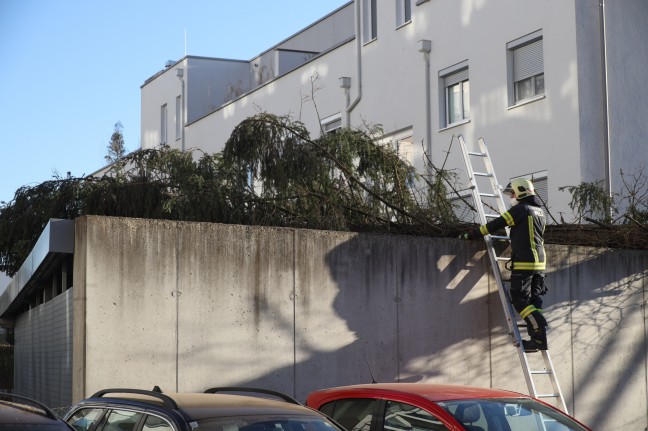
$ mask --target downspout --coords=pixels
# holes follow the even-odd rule
[[[181,124],[181,151],[184,152],[185,150],[185,82],[183,78],[184,74],[184,71],[181,67],[176,70],[176,76],[180,79],[181,85],[181,104],[180,102],[181,110],[180,120]]]
[[[428,169],[428,176],[433,174],[431,166],[432,154],[431,156],[432,146],[431,117],[431,106],[430,73],[430,64],[431,42],[432,41],[423,39],[419,41],[419,52],[422,52],[424,56],[425,66],[425,97],[426,107],[425,111],[426,135],[427,158],[429,161],[427,165]]]
[[[612,199],[612,177],[610,135],[610,116],[609,97],[608,74],[607,65],[608,65],[606,44],[607,44],[605,21],[605,0],[599,0],[600,41],[601,51],[601,58],[602,62],[601,67],[605,115],[604,128],[605,128],[604,139],[606,187],[607,187],[608,196]]]
[[[361,32],[361,19],[360,0],[355,0],[354,4],[355,8],[355,26],[356,48],[357,84],[358,88],[357,95],[354,101],[346,107],[346,122],[347,126],[350,126],[350,117],[352,111],[360,101],[362,97],[362,72],[361,51],[362,47]]]

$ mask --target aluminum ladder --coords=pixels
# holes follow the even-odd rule
[[[511,303],[508,289],[505,288],[500,269],[500,262],[508,262],[510,258],[501,256],[496,249],[505,249],[502,245],[509,245],[510,241],[508,234],[510,228],[506,227],[506,235],[488,235],[484,237],[503,308],[505,312],[509,332],[514,346],[516,347],[530,395],[538,399],[553,398],[559,408],[568,413],[567,407],[559,385],[549,351],[540,351],[544,362],[536,368],[543,369],[532,369],[528,355],[538,355],[538,353],[527,353],[524,349],[519,328],[527,325],[517,323],[516,312]],[[472,197],[482,225],[493,219],[497,218],[507,210],[502,195],[502,188],[498,183],[488,151],[483,138],[478,139],[479,152],[473,152],[469,151],[462,135],[458,137],[469,178]],[[540,382],[535,381],[543,376],[548,377],[552,389],[552,393],[539,393],[537,387]],[[472,160],[479,164],[477,168],[484,171],[474,171]],[[498,246],[494,245],[494,240],[506,243]],[[480,191],[480,184],[487,192]],[[486,206],[491,211],[486,213]]]

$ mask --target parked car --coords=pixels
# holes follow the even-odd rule
[[[5,393],[0,393],[0,429],[4,431],[35,431],[39,430],[48,431],[71,431],[70,427],[45,405],[35,400],[13,394]]]
[[[100,391],[73,406],[64,419],[77,431],[278,431],[344,431],[321,413],[306,407],[287,395],[263,389],[237,388],[211,388],[203,393],[163,393],[157,389],[152,391],[135,389],[108,389]]]
[[[309,395],[306,404],[328,415],[349,431],[592,431],[575,419],[547,404],[532,397],[511,391],[451,385],[408,383],[387,383],[349,386],[318,390]]]

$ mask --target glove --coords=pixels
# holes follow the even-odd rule
[[[476,239],[481,235],[478,235],[478,233],[476,229],[473,229],[460,235],[459,238],[465,240],[472,240]]]

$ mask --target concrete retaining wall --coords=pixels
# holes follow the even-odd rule
[[[78,399],[104,387],[159,387],[168,391],[199,391],[213,386],[234,385],[263,386],[286,392],[303,400],[312,389],[371,381],[369,365],[377,381],[411,381],[444,382],[498,387],[527,392],[515,349],[510,346],[501,305],[482,242],[241,226],[98,217],[89,216],[76,220],[74,299],[75,308],[73,398]],[[597,430],[642,429],[647,425],[645,303],[648,253],[600,250],[580,247],[551,246],[545,311],[551,326],[550,348],[570,412]]]

